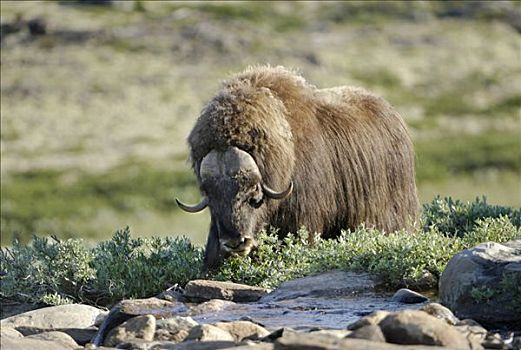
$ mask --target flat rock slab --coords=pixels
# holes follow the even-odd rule
[[[98,319],[106,315],[106,311],[88,305],[74,304],[63,305],[44,308],[27,312],[4,319],[0,323],[0,327],[33,327],[46,329],[67,328],[87,328],[95,324]]]
[[[192,280],[185,287],[184,296],[190,299],[197,301],[216,299],[230,300],[236,302],[253,302],[258,300],[265,295],[269,293],[269,290],[262,288],[229,282],[225,282],[205,280]]]
[[[330,272],[324,273],[318,275],[301,278],[285,282],[275,290],[262,298],[260,302],[268,302],[294,299],[300,297],[317,297],[331,298],[351,296],[367,293],[374,293],[376,282],[371,275],[363,273],[357,273],[335,270]]]
[[[1,344],[0,346],[2,350],[17,350],[26,349],[49,350],[70,350],[75,349],[79,346],[67,334],[59,332],[46,332],[48,333],[43,333],[26,337],[9,337],[2,336],[0,340]]]

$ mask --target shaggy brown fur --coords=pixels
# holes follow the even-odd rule
[[[305,225],[311,232],[322,233],[322,237],[335,237],[341,229],[357,227],[360,223],[389,232],[407,227],[418,219],[419,206],[415,183],[414,158],[413,146],[403,120],[386,101],[363,89],[350,87],[340,87],[329,89],[317,89],[295,73],[282,67],[251,67],[224,83],[220,91],[203,110],[189,137],[192,164],[197,176],[202,158],[212,150],[224,150],[231,145],[250,153],[256,161],[264,181],[274,189],[284,189],[293,180],[294,192],[284,201],[271,201],[267,203],[260,222],[278,227],[283,235]],[[215,208],[210,208],[214,216]]]

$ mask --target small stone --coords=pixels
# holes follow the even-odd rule
[[[260,340],[263,342],[273,342],[277,339],[281,337],[287,336],[291,334],[295,334],[296,332],[294,329],[285,327],[276,330],[272,332],[268,335]]]
[[[377,310],[368,315],[363,317],[351,324],[346,328],[349,330],[355,330],[364,326],[371,325],[377,325],[386,317],[391,314],[389,312],[381,310]]]
[[[345,337],[347,338],[364,339],[373,341],[378,342],[386,342],[385,336],[379,326],[375,325],[367,325],[362,327],[355,330]]]
[[[237,302],[253,302],[258,300],[264,295],[268,294],[269,290],[262,288],[235,283],[205,280],[194,280],[189,282],[185,287],[184,296],[193,300],[205,300],[218,299],[229,300]]]
[[[213,325],[207,324],[202,324],[204,325],[199,325],[192,328],[189,333],[185,340],[195,340],[203,342],[208,341],[235,341],[235,339],[230,332],[224,330],[220,328]]]
[[[234,321],[232,322],[220,322],[213,324],[217,327],[230,333],[234,337],[235,341],[239,342],[245,339],[258,340],[256,339],[263,338],[271,333],[263,327],[251,322],[247,321]]]
[[[134,339],[142,339],[148,341],[153,341],[156,325],[156,320],[154,316],[150,315],[144,315],[142,316],[138,316],[128,320],[119,326],[111,330],[108,334],[104,342],[105,346],[113,347],[121,343],[126,343],[131,341]]]
[[[451,310],[444,306],[438,303],[429,303],[429,304],[422,306],[420,309],[428,314],[444,321],[451,325],[456,325],[459,321],[457,317],[455,317]]]
[[[419,310],[403,310],[389,315],[379,323],[381,329],[387,342],[399,344],[415,344],[432,345],[449,346],[460,349],[470,349],[469,343],[463,334],[454,329],[445,322]]]
[[[402,288],[397,291],[393,296],[391,300],[391,301],[396,302],[408,304],[412,304],[421,303],[429,300],[429,299],[421,294],[406,288]]]
[[[71,336],[62,332],[54,331],[45,332],[25,337],[25,339],[34,339],[43,340],[55,343],[61,343],[64,347],[74,348],[78,347],[78,345]]]

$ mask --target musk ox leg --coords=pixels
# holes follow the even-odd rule
[[[214,269],[218,266],[222,259],[220,252],[220,246],[218,234],[217,227],[213,219],[211,221],[209,233],[205,251],[203,265],[203,273],[206,275],[208,271]]]

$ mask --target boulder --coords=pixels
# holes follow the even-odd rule
[[[49,350],[70,350],[75,349],[79,346],[73,341],[71,342],[65,341],[65,338],[61,337],[62,341],[54,341],[36,338],[34,336],[18,338],[14,337],[3,337],[3,335],[0,339],[0,348],[3,350],[21,350],[26,349]]]
[[[455,255],[449,262],[440,279],[439,292],[441,303],[450,308],[458,318],[472,318],[487,327],[496,328],[513,328],[521,326],[521,238],[508,243],[502,244],[490,242],[480,244],[473,248],[465,250]]]
[[[57,331],[51,331],[49,332],[45,332],[25,337],[25,339],[34,339],[43,340],[56,343],[59,343],[66,347],[73,348],[79,347],[78,345],[72,337],[65,333]]]
[[[444,306],[438,303],[430,303],[423,306],[419,309],[425,312],[432,316],[442,320],[451,325],[455,325],[460,321],[455,317],[451,310]]]
[[[10,327],[2,327],[0,331],[0,338],[8,337],[15,338],[21,338],[25,336],[22,333],[15,329]]]
[[[105,316],[106,312],[92,306],[77,304],[64,305],[48,307],[27,312],[6,318],[0,321],[0,327],[33,327],[45,329],[68,328],[86,328],[95,324],[97,319]]]
[[[449,346],[458,349],[471,349],[469,343],[464,335],[456,330],[445,322],[418,310],[405,310],[399,312],[393,313],[384,318],[379,324],[387,342],[399,344],[408,344]]]
[[[195,340],[203,342],[208,341],[230,341],[235,342],[234,336],[229,332],[213,325],[208,324],[204,324],[192,328],[189,333],[185,340]]]
[[[213,324],[217,327],[230,333],[234,337],[235,341],[239,342],[245,339],[249,339],[256,340],[267,336],[271,333],[269,331],[257,324],[253,323],[249,321],[234,321],[232,322],[220,322]]]
[[[358,294],[370,292],[374,292],[376,282],[371,275],[363,273],[357,273],[336,270],[313,276],[300,278],[282,283],[277,289],[265,296],[259,301],[264,302],[269,302],[292,299],[300,297],[333,297],[352,296]]]
[[[229,300],[237,302],[253,302],[258,300],[269,292],[267,289],[229,282],[214,281],[206,280],[194,280],[189,282],[185,287],[184,296],[195,301],[218,299]]]
[[[187,307],[183,303],[175,301],[169,301],[156,298],[148,298],[146,299],[131,299],[122,301],[112,308],[110,312],[100,326],[98,332],[92,340],[92,344],[95,346],[99,346],[103,343],[106,336],[110,330],[135,316],[148,315],[153,315],[158,318],[167,318],[187,311]]]
[[[84,345],[90,342],[97,332],[97,327],[81,328],[66,328],[46,329],[31,327],[18,327],[15,329],[25,336],[29,336],[46,332],[56,331],[61,332],[67,334],[74,339],[76,343],[80,345]]]
[[[393,296],[391,300],[392,302],[396,302],[408,304],[413,304],[422,303],[428,301],[429,299],[421,294],[406,288],[402,288],[397,291]]]
[[[128,343],[135,339],[142,339],[146,341],[153,341],[156,325],[156,320],[154,316],[150,315],[144,315],[132,318],[117,327],[116,327],[109,332],[104,342],[104,346],[113,347],[121,343]]]

